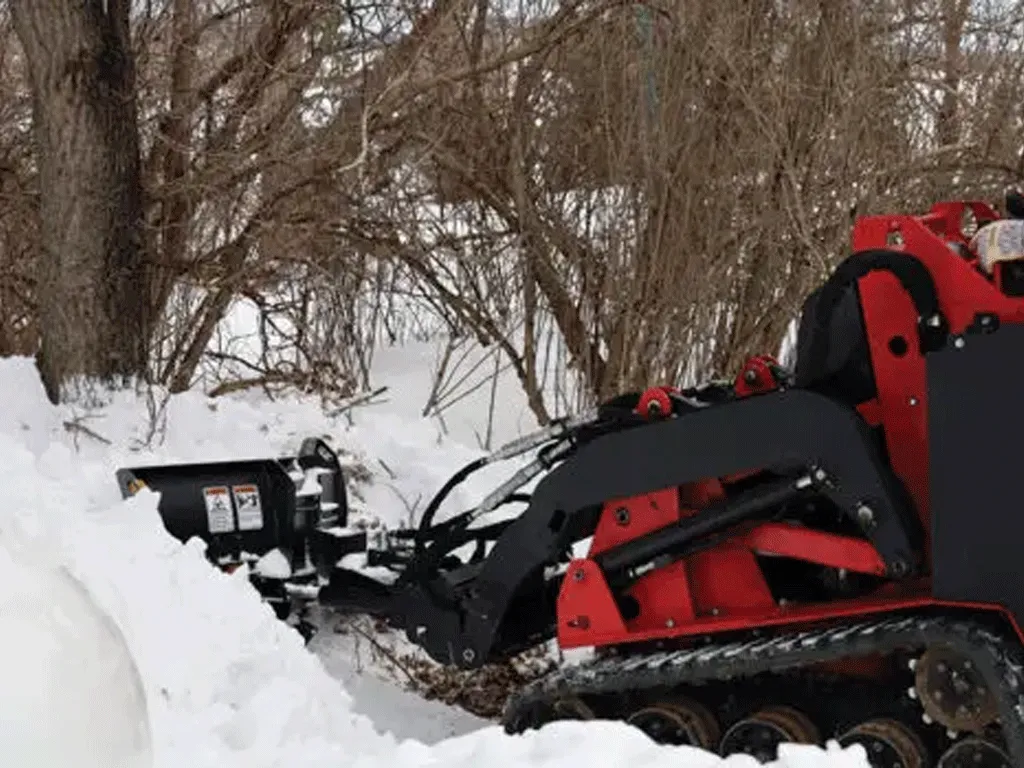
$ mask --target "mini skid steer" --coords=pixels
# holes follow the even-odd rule
[[[622,719],[660,741],[771,761],[782,742],[861,744],[876,768],[1024,768],[1024,470],[1015,451],[1024,433],[1024,242],[1016,258],[984,259],[963,230],[967,213],[981,226],[1008,222],[984,202],[946,202],[924,215],[867,215],[855,221],[851,254],[804,303],[793,371],[765,355],[751,358],[733,381],[625,394],[582,416],[566,418],[467,466],[442,487],[413,529],[392,531],[376,540],[346,527],[343,473],[327,445],[309,440],[296,457],[260,462],[124,469],[119,474],[126,495],[144,484],[162,493],[161,512],[171,533],[211,541],[211,557],[225,567],[283,550],[288,567],[256,584],[287,615],[296,600],[377,616],[399,629],[438,662],[467,669],[493,663],[555,638],[561,648],[593,648],[587,660],[552,671],[511,696],[503,717],[512,733],[560,719]],[[437,520],[440,506],[455,486],[486,465],[535,452],[536,456],[472,510]],[[352,552],[392,573],[387,580],[341,564]],[[259,529],[251,507],[254,487],[265,511]],[[496,514],[514,503],[520,514]]]

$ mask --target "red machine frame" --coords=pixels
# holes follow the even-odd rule
[[[952,605],[993,610],[1007,617],[1024,641],[1024,632],[1001,606],[941,602],[931,596],[928,577],[884,584],[872,597],[793,606],[778,603],[770,593],[756,556],[779,555],[864,574],[885,575],[885,563],[871,544],[864,540],[781,523],[763,523],[704,551],[643,575],[629,592],[645,609],[635,618],[625,618],[594,558],[612,547],[675,522],[723,496],[725,486],[741,478],[726,477],[605,503],[587,557],[571,560],[558,596],[558,641],[562,647],[603,646],[774,625],[806,623],[925,606]],[[856,406],[868,425],[882,426],[893,469],[908,489],[926,532],[925,565],[930,557],[926,361],[912,340],[917,336],[917,312],[913,301],[894,274],[873,272],[859,278],[859,297],[876,385],[877,396]],[[925,216],[893,215],[861,217],[855,225],[851,241],[855,252],[879,249],[909,252],[923,263],[935,282],[940,306],[953,335],[966,331],[981,307],[1004,322],[1024,322],[1024,300],[1001,293],[999,267],[991,279],[979,270],[961,223],[970,212],[979,226],[1000,218],[996,211],[981,201],[937,203]],[[739,397],[755,396],[778,388],[777,363],[767,355],[750,358],[733,385]],[[654,419],[671,410],[671,388],[655,388],[642,395],[637,411]]]

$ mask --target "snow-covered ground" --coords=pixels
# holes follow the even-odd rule
[[[240,571],[226,576],[209,566],[196,542],[182,546],[163,531],[151,492],[121,501],[113,476],[119,466],[160,461],[252,457],[294,450],[305,435],[323,435],[355,456],[378,480],[363,491],[359,507],[398,523],[423,505],[451,472],[478,452],[439,434],[438,422],[418,417],[415,377],[394,359],[391,379],[402,398],[331,420],[313,401],[269,401],[257,392],[210,401],[198,392],[174,397],[163,410],[143,397],[120,393],[96,408],[53,407],[46,401],[31,360],[0,359],[0,574],[6,595],[0,603],[0,637],[5,642],[0,687],[0,751],[4,765],[134,768],[306,768],[565,766],[679,768],[755,766],[751,758],[737,756],[726,760],[694,749],[657,746],[636,729],[613,723],[563,723],[511,738],[493,724],[418,697],[383,679],[365,673],[351,638],[326,636],[307,648],[298,633],[276,620]],[[867,767],[862,749],[784,747],[779,766]],[[503,410],[501,430],[514,433],[528,422],[518,405]],[[470,503],[490,482],[483,476],[453,498],[455,505]],[[460,439],[472,434],[469,417],[463,416]]]

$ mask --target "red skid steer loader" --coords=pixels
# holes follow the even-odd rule
[[[1024,224],[978,202],[946,202],[924,215],[866,215],[855,222],[851,254],[804,304],[793,371],[764,355],[751,359],[733,382],[625,394],[580,417],[565,418],[465,467],[440,490],[414,529],[389,532],[379,543],[345,530],[336,510],[345,492],[337,462],[312,442],[294,463],[321,470],[316,495],[330,487],[331,503],[298,504],[298,479],[266,497],[278,526],[248,548],[288,545],[296,564],[311,562],[305,596],[325,606],[380,616],[441,663],[472,669],[556,638],[562,648],[594,648],[589,660],[558,669],[510,696],[503,720],[511,733],[561,718],[624,719],[659,741],[772,760],[783,742],[861,744],[877,768],[1024,768],[1024,494],[1016,446],[1024,433],[1024,244],[1013,245]],[[187,531],[213,540],[242,534],[200,531],[204,488],[257,483],[255,476],[229,477],[224,465],[122,470],[125,493],[141,481],[164,493],[161,510],[170,525],[189,508],[198,523]],[[440,504],[456,485],[482,466],[534,451],[537,457],[471,510],[435,522]],[[338,565],[343,554],[357,550],[395,573],[385,581]],[[480,519],[505,504],[521,504],[522,513],[487,524]],[[983,228],[973,240],[963,232],[967,213]]]

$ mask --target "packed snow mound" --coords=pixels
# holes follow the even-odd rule
[[[475,452],[437,443],[424,425],[370,412],[352,428],[326,420],[313,403],[262,403],[249,399],[221,400],[213,407],[204,397],[188,393],[169,402],[164,443],[134,454],[130,447],[150,434],[148,401],[121,393],[83,425],[82,413],[70,407],[54,408],[47,402],[29,360],[0,360],[0,386],[6,397],[0,412],[0,564],[28,561],[57,574],[62,567],[85,588],[76,593],[89,603],[63,609],[75,622],[53,641],[77,636],[117,649],[103,666],[80,663],[82,649],[26,675],[8,669],[2,678],[5,697],[32,697],[43,709],[34,737],[54,740],[54,749],[75,750],[75,766],[87,765],[64,723],[69,714],[104,708],[103,728],[141,745],[147,716],[154,768],[318,768],[471,767],[515,765],[536,768],[584,764],[594,768],[643,764],[651,768],[754,767],[752,758],[738,756],[725,760],[692,748],[658,746],[636,729],[613,723],[563,723],[521,736],[508,737],[496,725],[433,745],[399,740],[353,710],[351,697],[307,649],[298,633],[277,620],[240,571],[228,576],[209,566],[198,541],[182,545],[167,535],[158,516],[156,494],[145,491],[125,502],[118,495],[112,471],[129,461],[252,456],[283,449],[278,440],[328,432],[336,444],[357,446],[366,458],[389,457],[395,484],[407,494]],[[42,607],[76,592],[64,582],[41,579],[7,565],[19,585],[6,600],[37,600],[37,612],[10,612],[23,633],[52,634],[57,615]],[[863,750],[790,746],[783,750],[777,768],[868,768]],[[382,494],[374,503],[390,503],[397,520],[405,513],[397,499]],[[144,706],[132,686],[133,664],[141,678]],[[33,755],[22,765],[62,765]],[[96,679],[108,664],[106,685]]]
[[[138,670],[119,628],[98,608],[79,582],[64,570],[17,562],[9,550],[0,548],[0,581],[5,587],[0,599],[0,631],[4,652],[0,656],[0,746],[5,765],[92,768],[150,768],[153,758],[146,699]]]

